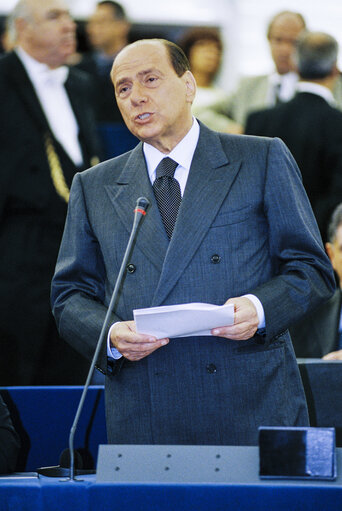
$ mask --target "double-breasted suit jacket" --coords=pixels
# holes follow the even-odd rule
[[[80,356],[72,353],[68,345],[59,341],[54,342],[54,322],[50,307],[50,286],[64,225],[67,208],[65,201],[58,196],[52,181],[44,141],[46,133],[50,134],[68,185],[70,186],[77,168],[53,135],[31,82],[21,62],[14,52],[2,57],[0,61],[0,137],[1,157],[0,192],[0,384],[28,385],[36,383],[82,383],[86,374],[85,363]],[[79,126],[79,138],[83,152],[84,168],[89,168],[92,157],[99,154],[92,108],[88,100],[88,78],[80,72],[71,69],[65,86]],[[42,372],[46,373],[47,379],[43,378]]]
[[[261,300],[265,311],[267,333],[239,342],[210,336],[172,339],[169,344],[138,362],[120,361],[121,368],[112,372],[104,349],[97,363],[106,371],[106,406],[108,441],[114,443],[246,444],[257,444],[257,428],[261,425],[305,425],[308,421],[305,399],[287,327],[306,310],[329,297],[335,284],[329,261],[324,252],[313,216],[302,186],[298,169],[286,147],[278,140],[219,134],[200,124],[200,134],[171,242],[166,235],[147,173],[141,144],[131,152],[103,163],[91,170],[76,175],[73,183],[67,221],[52,287],[52,305],[61,335],[82,353],[92,356],[132,227],[134,205],[138,196],[146,196],[152,204],[142,225],[131,258],[131,271],[127,273],[111,320],[132,320],[134,308],[191,302],[222,304],[230,297],[253,293]]]

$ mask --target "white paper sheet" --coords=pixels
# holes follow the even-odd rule
[[[211,329],[222,326],[230,325],[234,323],[234,305],[231,304],[219,306],[205,303],[188,303],[185,304],[139,309],[133,311],[137,332],[156,336],[158,338],[170,337],[205,336],[211,335]]]

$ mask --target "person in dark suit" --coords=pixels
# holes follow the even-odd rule
[[[0,180],[0,385],[84,384],[88,363],[58,336],[50,306],[50,286],[64,225],[70,185],[75,172],[99,161],[93,109],[89,105],[89,79],[79,71],[67,68],[62,64],[75,47],[75,26],[62,0],[48,0],[43,3],[36,0],[21,0],[11,13],[11,22],[16,32],[17,48],[0,59],[0,118],[0,142],[2,161]]]
[[[119,111],[113,91],[113,85],[110,78],[110,73],[115,56],[128,42],[131,26],[124,9],[117,1],[105,0],[97,3],[96,8],[86,24],[86,31],[91,49],[90,51],[83,53],[81,60],[75,66],[88,73],[93,78],[95,94],[92,99],[96,112],[97,127],[102,146],[102,152],[105,158],[110,158],[128,151],[137,145],[138,141],[128,130]]]
[[[290,101],[273,108],[249,114],[245,130],[245,134],[279,137],[286,143],[296,160],[302,174],[304,185],[323,236],[325,235],[329,219],[335,206],[339,203],[342,195],[342,112],[334,108],[334,99],[331,92],[338,76],[338,71],[336,66],[338,47],[337,41],[328,34],[310,32],[306,32],[299,40],[296,50],[296,58],[300,79],[295,97]]]
[[[96,93],[94,99],[97,109],[97,122],[116,122],[123,123],[121,114],[117,106],[110,77],[110,73],[115,56],[122,48],[128,44],[128,39],[131,26],[128,20],[124,9],[121,4],[110,0],[105,0],[97,3],[95,10],[87,22],[86,29],[90,45],[93,50],[84,54],[76,67],[88,72],[94,78],[96,85]]]
[[[331,218],[328,229],[328,241],[325,245],[327,252],[339,282],[339,287],[328,301],[312,312],[308,314],[294,325],[290,330],[295,352],[298,358],[322,358],[326,360],[342,360],[342,318],[341,314],[342,300],[342,292],[341,288],[342,282],[342,204],[341,202],[334,212]]]
[[[4,474],[14,472],[20,448],[20,441],[19,436],[15,430],[8,409],[0,394],[0,474]]]
[[[260,425],[308,426],[306,402],[287,326],[305,312],[330,298],[335,286],[333,271],[324,250],[311,208],[302,185],[298,167],[282,141],[214,132],[192,117],[191,107],[196,91],[196,83],[182,49],[167,40],[139,40],[124,48],[113,61],[112,78],[119,107],[127,126],[142,142],[132,151],[76,175],[73,181],[66,224],[52,287],[52,307],[61,335],[88,358],[92,356],[113,290],[132,226],[133,212],[137,197],[146,196],[151,204],[138,236],[111,321],[107,345],[103,347],[96,364],[105,372],[107,434],[109,443],[256,445]],[[234,324],[212,329],[212,335],[161,339],[135,330],[133,309],[188,302],[234,303]],[[171,201],[162,200],[163,186]]]

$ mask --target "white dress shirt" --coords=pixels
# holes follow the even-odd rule
[[[22,63],[32,83],[37,95],[50,127],[55,137],[61,144],[76,166],[81,166],[83,162],[82,152],[78,137],[79,131],[78,124],[68,96],[64,86],[69,71],[67,66],[62,66],[56,69],[50,69],[46,64],[39,62],[26,53],[22,48],[18,47],[16,52]]]
[[[179,182],[182,196],[183,196],[193,157],[198,141],[200,129],[197,120],[193,118],[193,123],[191,128],[185,136],[167,156],[168,156],[178,163],[174,176]],[[147,171],[152,185],[156,177],[156,169],[161,160],[166,157],[166,155],[154,147],[149,144],[143,143],[143,150],[146,161]],[[263,307],[259,299],[253,295],[244,295],[252,301],[257,310],[259,321],[259,328],[265,327],[265,320]],[[112,358],[117,359],[122,357],[121,353],[115,348],[111,347],[110,342],[110,336],[111,330],[116,323],[114,323],[109,330],[107,341],[107,355]]]
[[[306,92],[320,96],[328,102],[331,106],[335,106],[336,103],[333,95],[330,89],[322,85],[316,83],[303,81],[299,81],[296,87],[297,92]]]
[[[280,101],[285,102],[289,101],[294,95],[296,91],[296,87],[299,78],[297,73],[291,71],[282,75],[276,72],[272,73],[269,77],[269,88],[267,98],[267,102],[270,106],[276,104],[275,91],[278,87],[278,97]]]

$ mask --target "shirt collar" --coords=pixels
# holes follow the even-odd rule
[[[326,87],[322,85],[316,83],[304,81],[299,81],[296,88],[297,92],[306,92],[314,94],[320,96],[328,102],[329,104],[334,105],[335,101],[332,92]]]
[[[292,84],[298,81],[298,74],[293,71],[280,75],[279,73],[275,71],[269,75],[269,82],[274,86],[281,83],[287,82]]]
[[[148,143],[143,143],[143,150],[146,161],[149,177],[153,181],[155,170],[161,160],[167,156],[173,159],[181,166],[189,171],[194,153],[197,145],[200,129],[197,120],[193,117],[193,125],[185,136],[168,155],[166,155]]]
[[[61,66],[55,69],[50,69],[47,64],[39,62],[31,56],[20,47],[17,47],[15,50],[17,54],[24,66],[30,78],[33,83],[41,83],[45,81],[51,81],[57,83],[64,84],[68,76],[69,70],[67,66]]]

